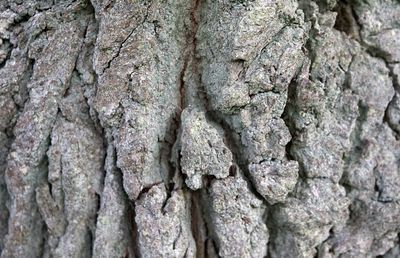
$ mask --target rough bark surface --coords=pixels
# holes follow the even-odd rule
[[[1,0],[0,6],[0,257],[272,257],[400,257],[400,2],[395,0],[190,0]]]

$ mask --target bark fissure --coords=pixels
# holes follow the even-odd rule
[[[365,53],[370,56],[381,60],[385,63],[386,67],[389,72],[389,77],[391,78],[394,91],[398,93],[400,88],[397,81],[398,81],[397,76],[393,71],[393,66],[397,62],[388,62],[387,56],[391,54],[387,52],[379,47],[368,44],[362,36],[361,30],[363,29],[363,25],[359,22],[359,18],[354,8],[354,3],[352,4],[345,0],[340,0],[338,7],[338,18],[336,19],[335,28],[346,33],[350,37],[354,38],[358,42],[359,42],[364,49]],[[387,106],[385,112],[385,114],[382,121],[390,127],[397,139],[399,138],[399,131],[394,124],[388,117],[388,110],[390,106],[396,101],[396,94],[394,94]]]
[[[121,50],[124,46],[125,44],[135,32],[138,29],[145,23],[146,23],[148,18],[149,12],[150,7],[151,9],[152,3],[151,1],[148,5],[145,16],[144,17],[142,21],[128,33],[128,34],[119,44],[118,48],[116,52],[107,63],[105,67],[103,68],[102,73],[103,75],[106,71],[106,70],[110,68],[112,62],[119,57]]]

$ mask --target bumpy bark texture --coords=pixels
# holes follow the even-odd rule
[[[2,0],[0,6],[0,257],[212,257],[400,257],[400,2],[395,0],[43,0]]]

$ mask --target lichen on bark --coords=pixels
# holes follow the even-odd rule
[[[0,2],[0,252],[2,258],[11,257],[399,257],[400,225],[400,121],[400,2],[393,0],[96,0],[35,1],[6,0]]]

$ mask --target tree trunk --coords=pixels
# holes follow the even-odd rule
[[[400,223],[400,2],[396,0],[94,0],[25,0],[1,0],[0,6],[0,258],[17,257],[345,257],[400,257],[399,233]]]

